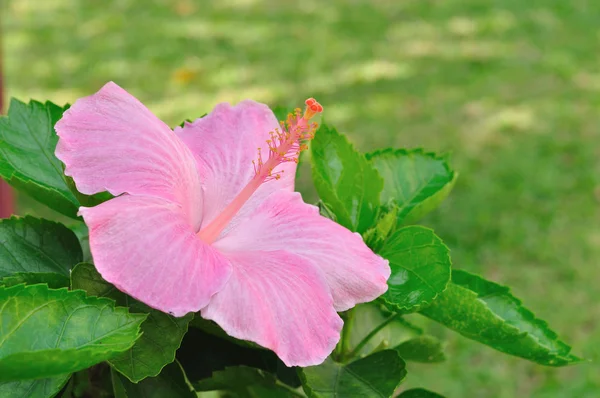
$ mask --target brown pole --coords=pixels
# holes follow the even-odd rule
[[[14,199],[12,190],[8,184],[2,180],[0,180],[0,218],[6,218],[11,216],[14,212]],[[4,7],[0,3],[0,116],[4,111],[4,86],[3,63],[3,49],[4,49],[2,41],[2,29],[1,12]]]

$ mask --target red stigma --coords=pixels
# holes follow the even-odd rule
[[[310,98],[305,101],[306,106],[307,106],[303,117],[305,120],[309,120],[313,117],[318,113],[320,113],[323,111],[323,107],[313,98]]]

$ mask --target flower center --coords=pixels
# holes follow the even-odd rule
[[[277,166],[285,162],[293,162],[298,163],[299,154],[308,148],[306,142],[312,139],[318,127],[317,123],[309,123],[310,119],[322,112],[323,108],[314,98],[310,98],[305,101],[306,107],[304,115],[299,108],[287,115],[287,121],[280,121],[280,127],[269,133],[270,137],[266,142],[268,149],[268,158],[264,161],[262,149],[258,147],[258,159],[253,161],[255,175],[240,192],[225,208],[219,215],[197,233],[198,237],[207,243],[213,243],[228,224],[251,196],[264,182],[280,179],[284,170],[274,171]]]

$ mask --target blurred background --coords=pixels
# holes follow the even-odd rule
[[[250,98],[273,105],[296,106],[311,95],[323,103],[327,120],[347,135],[364,152],[384,146],[419,147],[452,154],[452,164],[461,175],[448,201],[422,223],[435,229],[451,248],[454,265],[513,287],[514,294],[573,345],[576,353],[593,360],[600,359],[600,104],[600,2],[577,0],[377,0],[365,1],[353,0],[221,0],[213,2],[188,0],[1,0],[6,98],[49,100],[63,104],[92,93],[111,79],[127,89],[170,125],[202,115],[219,102]],[[600,372],[594,363],[560,369],[545,368],[497,352],[430,324],[434,333],[448,340],[449,361],[438,365],[410,365],[407,386],[424,386],[450,397],[600,397]],[[25,198],[18,198],[18,211],[50,214]],[[303,173],[299,189],[312,198],[309,175]]]

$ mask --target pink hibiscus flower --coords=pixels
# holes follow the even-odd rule
[[[289,366],[307,366],[321,363],[336,346],[343,323],[336,311],[345,311],[358,303],[371,301],[386,291],[390,270],[386,261],[372,252],[358,235],[319,215],[317,208],[302,201],[300,194],[293,192],[298,153],[305,148],[303,141],[313,137],[316,126],[308,120],[323,109],[315,100],[307,100],[307,111],[302,115],[298,112],[281,125],[267,106],[251,101],[244,101],[235,106],[220,104],[208,115],[173,131],[136,99],[114,83],[108,83],[97,94],[77,100],[56,125],[59,138],[56,155],[65,165],[65,174],[73,177],[79,191],[87,195],[107,191],[117,197],[92,208],[81,207],[80,212],[89,228],[90,247],[96,267],[103,277],[121,290],[152,307],[177,316],[200,310],[203,318],[213,320],[232,336],[257,343],[274,351]]]

